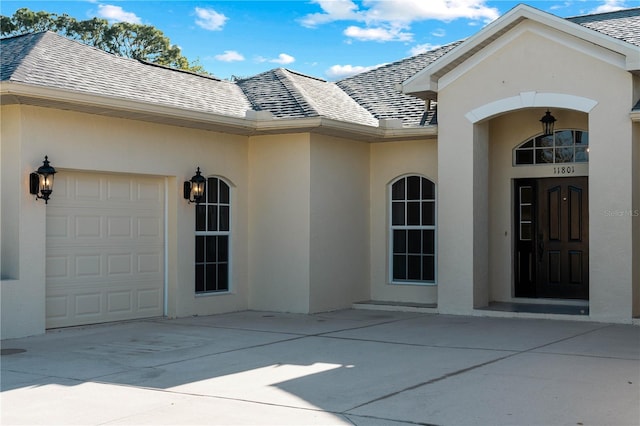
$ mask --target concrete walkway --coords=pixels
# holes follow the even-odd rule
[[[247,312],[173,320],[158,319],[51,331],[42,336],[2,341],[3,352],[21,348],[25,352],[2,355],[1,424],[57,424],[110,425],[114,424],[305,425],[376,425],[393,426],[414,424],[459,425],[640,425],[640,327],[582,322],[452,316],[356,310],[311,315]]]

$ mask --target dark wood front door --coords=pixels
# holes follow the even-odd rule
[[[573,299],[589,299],[588,254],[589,249],[588,226],[588,177],[583,177],[562,178],[522,179],[515,181],[515,226],[515,297],[531,297]]]

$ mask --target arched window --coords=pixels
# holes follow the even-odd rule
[[[526,141],[519,145],[514,149],[513,160],[513,165],[559,164],[557,163],[584,163],[588,162],[589,147],[589,141],[588,132],[577,130],[559,130],[550,135],[541,135]]]
[[[433,182],[421,176],[413,175],[400,178],[391,185],[390,209],[391,213],[390,230],[390,278],[392,283],[402,283],[423,284],[436,282],[436,188]]]
[[[229,291],[230,238],[230,188],[228,184],[216,177],[208,177],[203,202],[197,205],[195,211],[196,216],[195,259],[195,290],[196,294],[219,292]]]

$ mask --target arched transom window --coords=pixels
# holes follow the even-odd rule
[[[435,283],[436,279],[436,192],[435,183],[423,177],[414,175],[400,178],[391,185],[390,257],[391,283],[407,283],[418,284]]]
[[[589,141],[588,132],[577,130],[559,130],[550,135],[541,135],[526,141],[521,144],[514,149],[513,159],[514,165],[527,165],[548,164],[571,163],[584,163],[588,162],[589,152]]]

